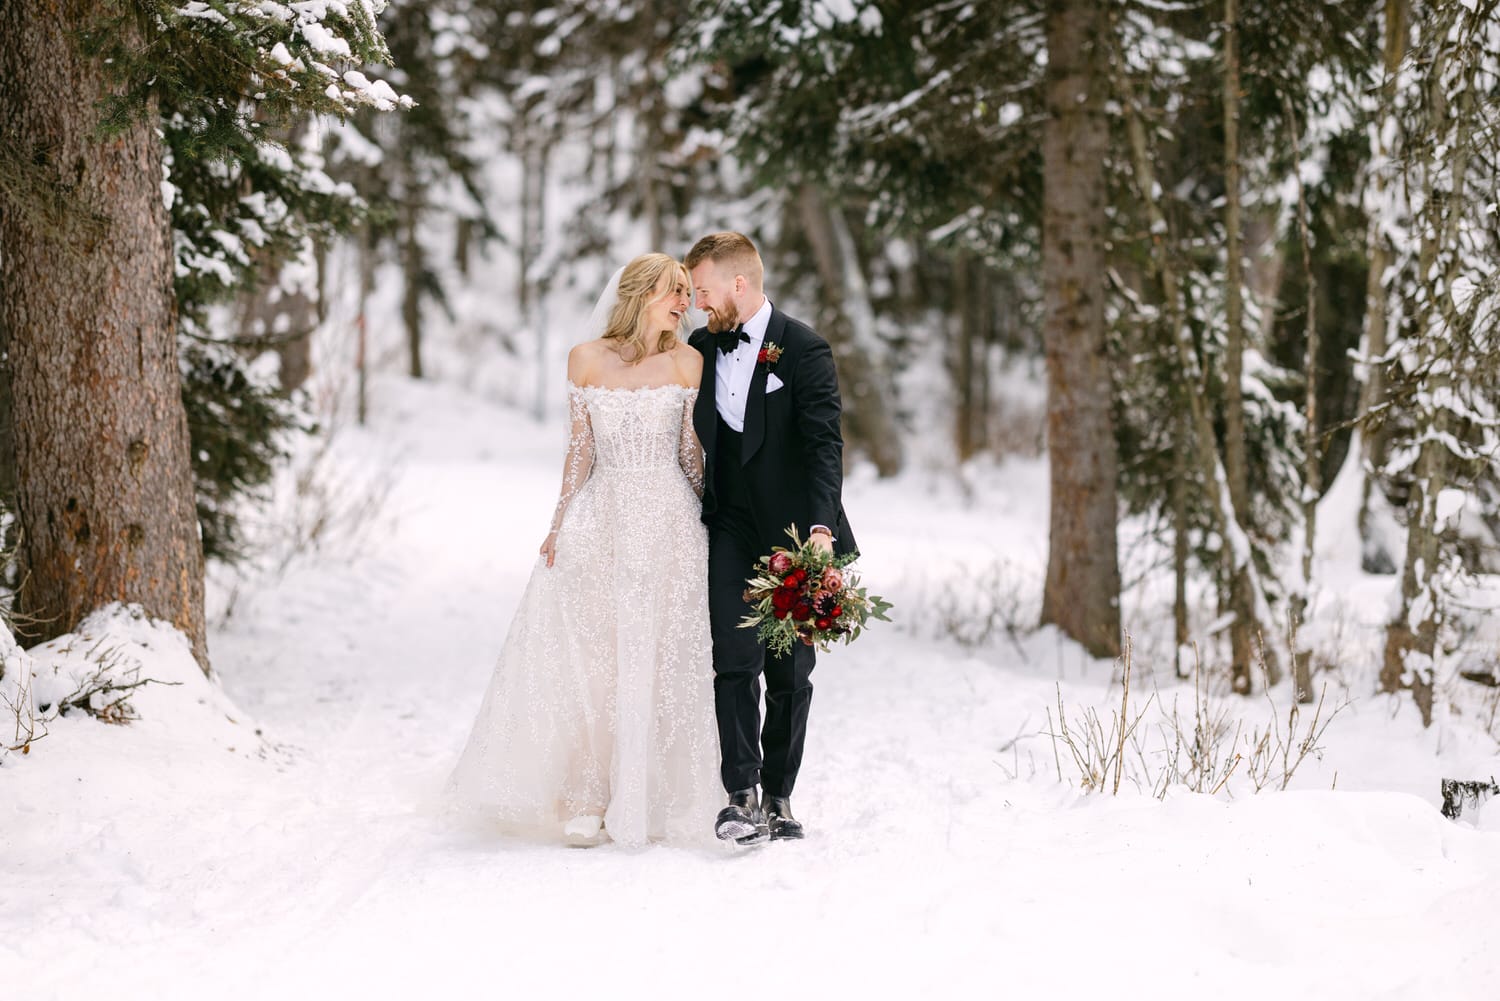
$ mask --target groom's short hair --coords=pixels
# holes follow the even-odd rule
[[[718,265],[730,267],[736,274],[743,274],[758,289],[763,286],[764,276],[763,264],[754,243],[742,233],[727,231],[707,235],[695,243],[685,258],[685,265],[690,271],[705,261],[711,261]]]

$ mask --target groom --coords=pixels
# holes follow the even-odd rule
[[[707,326],[692,333],[689,343],[704,356],[703,378],[694,413],[694,425],[706,455],[703,519],[709,530],[709,599],[722,779],[730,800],[716,820],[716,836],[744,844],[803,837],[803,827],[792,815],[789,800],[801,763],[812,690],[813,648],[799,644],[786,656],[772,656],[753,630],[738,626],[750,609],[743,595],[759,557],[790,543],[785,530],[794,525],[800,537],[841,556],[857,550],[841,504],[842,444],[837,376],[829,345],[804,324],[775,309],[763,293],[763,265],[754,244],[742,234],[722,231],[700,239],[686,256],[698,308],[707,314]],[[765,675],[766,711],[763,726],[759,711],[761,676]]]

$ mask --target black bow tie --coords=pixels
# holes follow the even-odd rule
[[[731,329],[715,333],[717,346],[719,351],[726,354],[732,353],[737,347],[739,343],[749,343],[751,339],[744,331],[742,324]]]

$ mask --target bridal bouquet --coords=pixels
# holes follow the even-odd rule
[[[756,575],[750,579],[743,597],[755,610],[741,622],[741,628],[758,628],[758,636],[773,654],[786,655],[797,641],[826,652],[833,641],[842,638],[847,644],[857,637],[870,619],[890,621],[886,613],[893,605],[859,585],[859,578],[849,565],[854,556],[836,557],[800,539],[794,527],[787,530],[794,547],[775,547],[770,555],[760,557]]]

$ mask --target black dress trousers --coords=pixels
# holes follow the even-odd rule
[[[741,435],[718,418],[715,447],[715,490],[719,504],[709,523],[709,602],[715,673],[715,705],[721,745],[721,778],[728,793],[760,784],[767,796],[790,796],[802,760],[812,688],[810,677],[815,661],[814,649],[798,643],[788,655],[773,657],[756,637],[756,630],[739,626],[750,609],[743,595],[759,557],[771,551],[767,538],[777,536],[786,526],[759,526],[749,503],[749,492],[740,449]],[[762,727],[760,710],[761,676],[765,675],[765,719]]]

